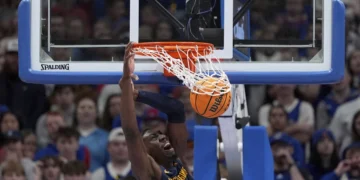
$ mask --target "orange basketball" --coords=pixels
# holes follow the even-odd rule
[[[212,95],[204,94],[198,94],[195,92],[203,91],[205,90],[194,89],[190,94],[190,101],[193,109],[200,115],[207,118],[214,118],[218,117],[224,113],[229,107],[231,100],[231,91],[221,95],[220,94],[219,92],[213,92]],[[196,84],[200,84],[207,87],[206,91],[210,92],[216,87],[221,89],[222,90],[226,90],[231,87],[229,87],[223,82],[216,82],[219,80],[216,78],[212,77],[208,77],[198,81]]]

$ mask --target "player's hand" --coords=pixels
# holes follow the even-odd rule
[[[130,42],[127,46],[125,52],[124,58],[123,75],[123,79],[126,79],[131,78],[135,80],[138,80],[138,77],[134,74],[135,64],[134,59],[135,55],[136,54],[132,52],[133,42]]]

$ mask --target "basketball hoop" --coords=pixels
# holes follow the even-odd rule
[[[182,81],[184,85],[188,87],[193,93],[200,94],[206,94],[212,96],[225,94],[231,91],[231,85],[225,72],[219,66],[221,59],[214,57],[213,53],[215,48],[213,44],[198,42],[147,42],[145,43],[134,43],[132,51],[137,55],[150,57],[161,65],[164,69],[164,76],[175,76]],[[200,82],[204,82],[205,79],[206,83],[198,83]]]

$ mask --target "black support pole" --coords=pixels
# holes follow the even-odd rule
[[[241,10],[237,12],[233,19],[233,23],[235,24],[239,22],[240,20],[251,7],[252,5],[255,1],[256,0],[247,0],[243,7],[240,9]]]

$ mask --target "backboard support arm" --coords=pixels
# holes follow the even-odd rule
[[[245,14],[251,7],[255,1],[256,0],[247,0],[246,2],[240,10],[241,11],[238,11],[235,15],[233,19],[233,23],[234,25],[238,23]]]

